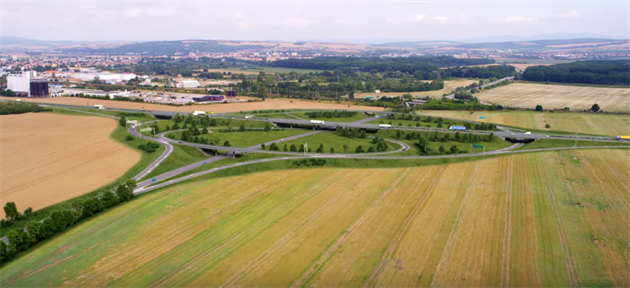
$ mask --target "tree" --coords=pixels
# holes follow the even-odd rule
[[[30,215],[30,213],[31,215],[33,210],[32,207],[27,207],[29,208],[25,209],[24,214],[26,216]]]
[[[264,131],[265,131],[267,132],[271,130],[271,125],[266,125],[264,129]]]
[[[290,151],[293,152],[297,152],[297,148],[295,144],[292,144],[290,147]]]
[[[453,145],[450,149],[450,151],[454,154],[458,152],[459,150],[459,148],[455,145]]]
[[[30,243],[28,235],[25,233],[23,229],[15,229],[13,230],[12,230],[7,233],[7,237],[9,241],[9,246],[12,246],[15,250],[17,253],[24,251],[28,248]]]
[[[335,153],[335,150],[332,146],[330,149],[330,153],[333,154]]]
[[[95,83],[100,83],[101,81],[100,82],[100,77],[98,76],[96,76],[94,77],[92,82]]]
[[[344,153],[345,154],[346,154],[349,147],[347,144],[345,144],[343,145]]]
[[[256,95],[264,100],[268,95],[268,90],[264,87],[259,87]]]
[[[223,145],[225,147],[231,147],[231,146],[230,142],[226,140]],[[262,147],[263,149],[264,151],[264,143]]]
[[[239,131],[243,132],[247,130],[246,129],[244,125],[242,125],[239,127]]]
[[[103,204],[103,208],[109,208],[115,206],[119,201],[115,194],[113,192],[109,191],[105,191],[102,196],[101,200]]]
[[[447,151],[446,150],[444,146],[439,146],[439,152],[443,154]]]
[[[120,200],[121,201],[123,202],[131,200],[133,196],[133,189],[135,188],[136,184],[135,180],[131,180],[124,183],[123,183],[116,188],[116,194]]]
[[[269,148],[270,151],[279,151],[279,148],[276,143],[271,143],[270,147]]]
[[[355,149],[355,153],[363,153],[365,152],[362,146],[360,145]]]
[[[494,133],[490,133],[487,138],[487,140],[488,142],[492,142],[494,138]]]
[[[541,105],[536,105],[535,110],[535,111],[542,112],[543,110],[543,106]]]
[[[320,144],[318,148],[315,152],[318,153],[322,153],[324,152],[324,148],[323,144]]]
[[[305,149],[304,144],[300,144],[300,148],[299,148],[298,152],[305,152]]]
[[[546,124],[545,127],[545,128],[549,129],[551,127],[550,124]]]
[[[135,138],[131,135],[127,135],[125,139],[127,141],[133,141]]]
[[[122,116],[119,120],[120,127],[121,126],[126,126],[127,118],[126,120],[125,116]]]
[[[593,104],[591,108],[590,107],[590,111],[595,112],[601,111],[600,110],[600,108],[598,104]]]
[[[15,220],[19,218],[20,217],[20,213],[18,211],[16,206],[14,202],[7,202],[4,207],[4,209],[6,217],[7,218],[11,220]]]

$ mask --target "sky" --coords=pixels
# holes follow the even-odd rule
[[[391,39],[402,40],[455,40],[512,35],[522,37],[541,34],[560,33],[585,33],[600,34],[626,39],[630,38],[630,1],[622,1],[438,1],[254,1],[123,1],[23,0],[1,0],[0,5],[0,35],[45,40],[108,41],[140,41],[197,39],[310,41],[321,40]]]

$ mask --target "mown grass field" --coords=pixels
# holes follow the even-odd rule
[[[308,120],[319,120],[335,122],[353,122],[364,119],[369,117],[364,113],[360,112],[356,112],[356,114],[350,117],[332,118],[320,118],[314,117],[316,118],[309,117],[304,113],[306,112],[292,112],[291,114],[299,117],[300,118]]]
[[[365,124],[388,124],[396,126],[426,127],[435,128],[439,125],[435,121],[439,117],[432,117],[432,121],[428,122],[424,122],[428,117],[420,117],[421,121],[409,120],[395,119],[391,119],[384,117],[382,117],[368,122]],[[450,126],[463,126],[470,123],[468,122],[451,120],[449,119],[444,119],[442,123],[442,128],[446,129]]]
[[[560,109],[567,107],[574,109],[590,109],[593,104],[597,103],[604,111],[619,111],[628,112],[630,109],[630,89],[616,88],[587,87],[558,85],[543,85],[535,84],[515,83],[510,85],[499,87],[476,94],[479,99],[491,103],[506,106],[524,107],[533,108],[537,105],[541,105],[545,108],[555,108]]]
[[[295,145],[299,149],[300,145],[307,143],[307,147],[311,149],[311,152],[315,152],[322,143],[324,147],[324,153],[331,153],[330,149],[334,147],[334,153],[343,154],[344,150],[343,146],[347,144],[348,148],[347,153],[355,153],[356,149],[360,144],[365,151],[372,145],[372,139],[368,138],[352,138],[339,136],[336,132],[331,131],[303,137],[298,139],[284,142],[278,144],[281,150],[282,150],[285,144],[289,149],[291,145]],[[401,148],[398,144],[387,142],[389,148],[388,148],[387,152]],[[368,133],[367,136],[374,136]]]
[[[543,113],[531,111],[504,111],[500,112],[488,111],[478,111],[472,114],[467,111],[422,111],[418,114],[429,115],[435,117],[445,117],[472,120],[482,122],[499,124],[532,129],[545,130],[545,124],[549,124],[550,128],[547,130],[573,132],[600,135],[608,135],[612,136],[621,135],[630,135],[630,117],[627,115],[616,115],[585,113],[565,113],[557,112],[553,113],[545,112]],[[478,119],[482,116],[486,116],[486,119]]]
[[[451,91],[458,87],[467,86],[471,84],[479,81],[479,79],[455,78],[457,79],[453,79],[444,81],[444,89],[431,91],[409,92],[391,92],[371,93],[365,92],[359,93],[355,93],[355,98],[364,98],[369,96],[376,97],[386,96],[391,97],[401,96],[405,94],[410,94],[414,97],[418,98],[427,97],[441,98],[442,95]]]
[[[0,269],[2,287],[66,286],[117,287],[163,286],[172,287],[190,286],[219,287],[248,286],[267,287],[404,287],[561,286],[621,287],[624,276],[630,272],[627,255],[630,231],[629,206],[630,166],[623,159],[630,157],[630,152],[622,150],[579,150],[577,161],[557,152],[517,155],[456,164],[407,168],[373,169],[313,169],[283,170],[192,182],[155,192],[104,213],[39,246]],[[575,202],[581,189],[583,194],[580,207]],[[593,241],[596,224],[598,237]]]

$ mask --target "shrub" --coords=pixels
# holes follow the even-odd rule
[[[127,141],[132,141],[136,138],[131,135],[127,135],[125,139]]]

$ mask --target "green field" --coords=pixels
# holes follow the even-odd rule
[[[240,68],[225,68],[225,70],[230,70],[234,73],[243,72],[243,71],[250,72],[255,72],[278,73],[289,73],[293,71],[299,73],[305,73],[318,72],[330,71],[328,70],[306,69],[275,67],[262,66],[246,63],[241,63],[248,67],[252,67],[255,69],[248,69],[244,70]]]
[[[420,117],[421,121],[409,120],[395,119],[391,119],[383,117],[367,122],[366,124],[389,124],[395,126],[403,126],[420,127],[424,127],[437,128],[438,124],[436,121],[439,117],[432,117],[432,119],[429,123],[424,121],[427,120],[427,117]],[[459,121],[444,119],[442,123],[442,127],[440,128],[448,129],[449,126],[463,126],[467,124],[472,124],[469,122]]]
[[[220,139],[219,143],[223,145],[225,141],[229,141],[231,147],[241,147],[245,148],[264,143],[285,138],[310,132],[309,130],[299,129],[273,130],[267,131],[223,132],[217,129],[211,129],[211,133],[203,135],[199,135],[199,137],[203,137],[210,140],[214,140],[216,138]],[[167,135],[167,136],[173,139],[181,139],[182,132],[174,132]]]
[[[152,171],[145,177],[142,179],[147,179],[187,165],[209,158],[197,148],[195,147],[183,145],[173,144],[174,149],[171,155],[167,158],[157,167]]]
[[[429,141],[429,145],[431,149],[431,154],[437,155],[444,154],[439,152],[439,147],[443,145],[447,153],[452,146],[457,146],[459,153],[476,153],[483,152],[483,149],[479,148],[472,148],[470,142],[460,142],[451,140],[449,141]],[[406,151],[386,156],[417,156],[422,155],[420,150],[416,144],[419,140],[408,140],[403,137],[400,139],[396,138],[396,131],[390,130],[382,130],[375,134],[375,135],[380,137],[397,140],[405,143],[409,145],[410,149]],[[484,146],[486,152],[506,148],[513,144],[503,140],[499,137],[494,137],[490,143],[486,141],[486,136],[480,134],[481,141],[475,142],[475,144],[479,144]],[[451,138],[455,135],[454,133],[438,133],[440,139],[446,134],[448,134]],[[423,132],[426,135],[425,138],[429,138],[429,133]],[[409,133],[411,131],[404,131],[405,133]]]
[[[356,149],[360,144],[365,151],[372,145],[372,139],[368,138],[360,139],[362,138],[350,138],[337,135],[336,132],[324,132],[317,134],[308,136],[295,140],[284,142],[283,144],[279,144],[281,151],[285,144],[289,149],[291,145],[295,145],[299,149],[300,145],[307,143],[312,152],[315,152],[322,143],[324,147],[324,153],[331,153],[330,149],[334,147],[334,152],[339,154],[344,153],[344,145],[348,146],[347,153],[355,153]],[[396,150],[401,147],[395,143],[387,142],[388,146],[388,151]],[[367,136],[373,136],[373,134],[367,133]]]
[[[292,112],[291,114],[307,120],[313,119],[320,120],[335,122],[353,122],[364,119],[370,117],[361,112],[356,112],[356,114],[350,117],[332,118],[313,118],[306,116],[304,112]]]
[[[626,254],[630,226],[626,220],[630,207],[618,204],[630,201],[626,188],[628,167],[616,160],[630,157],[628,150],[578,150],[579,162],[568,161],[569,157],[556,152],[524,154],[455,164],[405,168],[369,169],[342,169],[332,168],[281,170],[229,177],[193,181],[147,194],[101,214],[36,247],[0,269],[0,285],[7,287],[71,286],[76,287],[155,287],[356,287],[363,286],[386,287],[471,287],[475,286],[550,287],[588,286],[621,288],[624,276],[630,273]],[[579,190],[584,191],[581,205],[575,204]],[[336,162],[356,159],[331,159],[330,163]],[[595,228],[599,237],[593,241]]]
[[[630,147],[630,142],[624,141],[598,142],[600,141],[578,141],[570,140],[548,139],[540,139],[530,143],[526,144],[516,149],[519,150],[524,150],[544,148],[569,147],[580,147],[603,146],[621,146]]]

